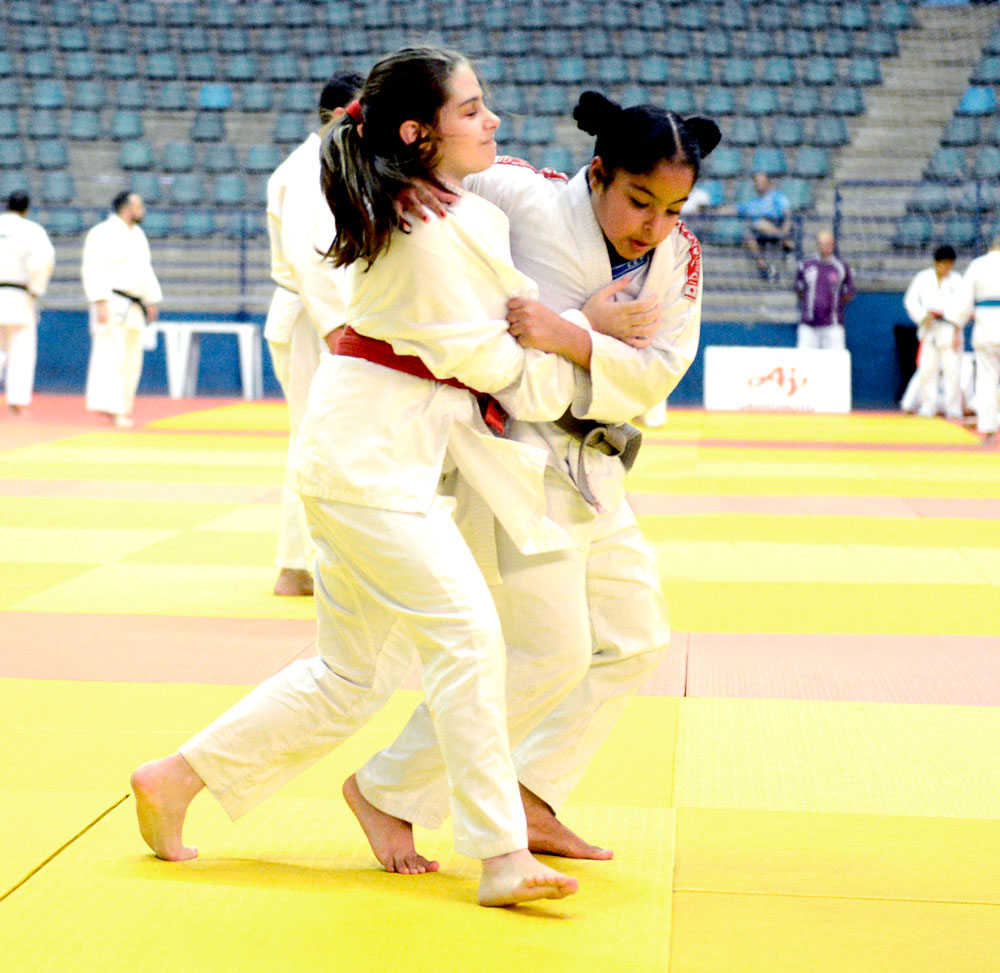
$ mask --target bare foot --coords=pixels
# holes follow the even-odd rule
[[[411,823],[383,812],[365,799],[358,786],[356,776],[352,774],[345,782],[342,789],[345,800],[358,820],[376,857],[388,872],[407,874],[420,874],[437,871],[440,865],[437,861],[429,860],[417,853],[414,843]]]
[[[171,861],[181,861],[195,858],[198,853],[196,847],[185,846],[182,841],[182,831],[187,808],[195,796],[205,785],[180,753],[142,765],[132,774],[131,785],[135,798],[140,834],[159,859]]]
[[[302,569],[282,568],[276,581],[273,594],[280,596],[313,596],[314,592],[312,572]]]
[[[485,906],[504,906],[542,899],[559,899],[578,892],[578,883],[576,879],[562,874],[536,860],[526,848],[511,853],[483,860],[478,899],[479,904]]]
[[[14,415],[19,415],[22,411],[22,407],[17,404],[12,404],[8,403],[8,412]]]
[[[602,860],[609,860],[613,858],[613,851],[589,844],[558,820],[551,807],[532,792],[521,785],[520,790],[528,827],[529,850],[534,853],[577,859]]]

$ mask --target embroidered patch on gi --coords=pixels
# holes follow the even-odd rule
[[[689,242],[689,255],[686,282],[682,290],[682,296],[691,301],[695,301],[698,295],[701,275],[701,246],[696,236],[686,225],[683,221],[678,221],[677,226],[678,232]]]

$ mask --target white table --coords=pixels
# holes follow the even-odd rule
[[[197,394],[197,381],[200,356],[200,339],[203,334],[230,334],[237,338],[242,389],[242,395],[245,401],[263,397],[262,351],[261,328],[257,323],[239,321],[184,321],[158,320],[148,327],[164,336],[167,377],[169,394],[174,399],[192,397]]]

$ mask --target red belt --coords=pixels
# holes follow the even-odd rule
[[[337,342],[335,354],[358,358],[420,378],[467,391],[476,396],[484,422],[500,436],[504,433],[507,415],[502,406],[490,395],[476,391],[454,378],[439,378],[433,374],[419,357],[408,355],[397,355],[388,342],[363,336],[347,325]]]

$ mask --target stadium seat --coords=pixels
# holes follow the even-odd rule
[[[223,74],[226,80],[237,82],[246,82],[251,81],[258,77],[259,69],[256,58],[252,55],[246,54],[237,54],[226,58],[223,70]]]
[[[123,141],[143,138],[144,130],[142,118],[139,112],[128,110],[117,110],[112,115],[109,127],[110,138],[116,141]]]
[[[60,208],[50,213],[45,217],[44,225],[49,235],[58,238],[74,237],[83,234],[85,227],[82,215],[79,210],[74,209]]]
[[[204,201],[205,193],[204,184],[201,175],[197,173],[180,173],[169,186],[168,195],[171,203],[182,206],[197,205]]]
[[[147,211],[143,219],[142,228],[148,239],[161,239],[170,235],[172,228],[172,215],[156,209]]]
[[[14,65],[12,56],[9,50],[4,50],[0,49],[0,78],[10,78],[14,73]]]
[[[941,145],[946,146],[965,147],[979,144],[980,138],[979,118],[972,116],[956,116],[951,118],[941,137]]]
[[[837,78],[835,62],[830,58],[818,55],[814,55],[804,60],[803,73],[802,77],[804,82],[811,85],[832,85]]]
[[[24,143],[19,139],[12,138],[0,142],[0,168],[8,169],[12,168],[20,169],[27,165],[28,158]]]
[[[759,32],[773,35],[781,31],[787,24],[788,14],[783,4],[772,3],[755,5],[756,8],[754,12],[757,27]]]
[[[44,51],[50,50],[51,43],[48,29],[41,25],[26,25],[21,29],[20,47],[23,52]]]
[[[130,0],[124,6],[125,18],[128,25],[136,27],[151,27],[157,23],[156,8],[144,0]]]
[[[909,214],[900,221],[891,242],[895,248],[909,250],[924,249],[928,246],[933,230],[932,222],[925,216],[920,214]]]
[[[925,172],[926,176],[933,179],[956,182],[961,181],[965,174],[965,153],[963,149],[951,147],[938,147],[932,154]]]
[[[124,51],[132,46],[130,35],[127,29],[118,24],[114,24],[104,27],[96,33],[96,50],[106,54]]]
[[[185,111],[189,108],[186,84],[180,81],[167,81],[157,85],[153,88],[151,106],[159,110],[168,111]]]
[[[917,187],[907,204],[908,210],[919,213],[940,213],[951,208],[952,203],[946,187],[939,182],[924,182]]]
[[[639,65],[637,80],[641,83],[649,85],[667,84],[670,78],[670,62],[665,58],[657,56],[652,56],[642,60]]]
[[[200,26],[196,4],[187,0],[172,0],[167,15],[168,22],[175,28],[184,28],[180,35],[198,33],[206,33],[202,30],[196,31],[190,29]]]
[[[879,62],[876,58],[868,56],[854,56],[849,60],[844,79],[848,84],[858,86],[865,86],[881,84],[882,79],[881,68]]]
[[[789,92],[785,110],[791,115],[802,117],[812,117],[821,111],[821,101],[818,88],[796,86]]]
[[[318,89],[330,76],[337,67],[337,60],[333,55],[326,54],[322,55],[314,55],[308,59],[305,75],[314,85]]]
[[[722,179],[735,177],[743,171],[743,162],[741,150],[731,146],[721,145],[712,152],[705,162],[704,171],[707,177]]]
[[[777,91],[772,88],[762,87],[754,87],[747,91],[743,105],[743,112],[748,115],[757,116],[772,116],[780,110],[780,101]]]
[[[0,108],[7,109],[15,109],[19,107],[21,103],[21,85],[19,81],[11,79],[0,79]]]
[[[560,116],[569,114],[573,106],[568,90],[564,87],[552,84],[538,87],[533,104],[533,111],[538,115]]]
[[[199,52],[186,55],[184,66],[184,74],[189,80],[206,81],[217,79],[220,75],[219,67],[214,54],[207,52]]]
[[[965,91],[956,110],[956,114],[963,115],[985,115],[992,114],[997,108],[997,101],[995,92],[992,87],[980,85],[971,85]]]
[[[154,156],[151,144],[145,140],[128,141],[122,145],[118,158],[119,167],[126,170],[149,170],[154,164]]]
[[[188,172],[192,171],[197,161],[193,146],[188,142],[173,141],[167,143],[164,147],[160,165],[164,171],[175,173]]]
[[[222,30],[232,29],[237,26],[236,14],[237,10],[237,5],[232,3],[214,3],[207,6],[207,22],[209,26]]]
[[[849,2],[840,7],[836,14],[836,20],[842,28],[857,31],[867,30],[871,24],[871,16],[869,3]]]
[[[989,123],[988,131],[986,132],[984,140],[992,144],[1000,144],[1000,117],[995,121]]]
[[[783,49],[786,55],[792,57],[806,57],[816,52],[812,34],[805,30],[792,28],[785,31]]]
[[[472,58],[477,58],[486,54],[492,47],[491,42],[485,32],[478,28],[468,28],[461,31],[456,40],[457,48]]]
[[[277,116],[272,132],[272,137],[275,142],[284,145],[301,142],[309,132],[310,128],[309,124],[301,114],[283,113]]]
[[[665,108],[684,116],[694,113],[697,109],[694,95],[691,89],[686,87],[672,86],[665,89],[659,103]]]
[[[489,100],[489,107],[495,112],[502,116],[524,113],[527,109],[527,101],[524,87],[513,85],[502,85],[493,89],[492,96]]]
[[[775,145],[783,147],[794,147],[800,145],[804,140],[804,134],[803,123],[799,117],[779,116],[773,119],[771,131],[771,139]]]
[[[266,144],[255,144],[247,146],[244,165],[245,171],[256,174],[264,173],[269,175],[282,162],[282,154],[275,145],[268,143]]]
[[[26,133],[31,139],[50,138],[58,138],[62,132],[62,128],[59,111],[51,110],[41,110],[32,114],[28,124]]]
[[[51,0],[49,7],[49,20],[54,26],[66,28],[72,27],[79,23],[81,15],[78,5],[70,0]]]
[[[796,212],[802,212],[811,208],[813,204],[813,196],[812,185],[809,180],[798,178],[783,180],[781,190],[786,197],[792,210]]]
[[[744,37],[742,48],[742,54],[747,57],[761,59],[772,56],[775,52],[773,34],[762,31],[753,31]]]
[[[562,84],[583,84],[587,76],[586,64],[583,58],[578,56],[566,56],[559,59],[556,63],[553,78],[555,82]],[[541,83],[544,79],[544,69],[539,61],[537,77],[538,81],[527,81],[527,83]],[[524,82],[524,74],[515,68],[515,79]],[[520,62],[530,65],[539,59],[530,58]]]
[[[100,138],[102,133],[100,117],[97,111],[86,109],[74,110],[70,115],[67,134],[70,139],[84,141],[92,141]]]
[[[213,188],[213,201],[216,205],[233,206],[245,205],[247,201],[247,185],[244,176],[238,173],[231,172],[221,174],[216,177]]]
[[[279,106],[281,110],[291,112],[311,112],[317,110],[318,98],[314,86],[303,82],[282,85],[279,97]]]
[[[705,30],[702,36],[701,50],[704,55],[712,57],[729,57],[732,52],[732,45],[730,35],[725,31],[718,29]]]
[[[303,2],[291,2],[284,5],[282,19],[287,26],[293,28],[307,29],[314,26],[314,14],[312,4]],[[376,8],[378,4],[371,3],[365,5],[371,8]]]
[[[198,90],[198,99],[197,104],[199,109],[208,110],[225,110],[231,107],[233,99],[231,86],[227,83],[209,82],[201,85]]]
[[[943,239],[953,246],[960,249],[972,248],[977,242],[978,229],[976,218],[965,215],[955,214],[946,220],[943,229]]]
[[[55,59],[49,51],[32,51],[24,57],[22,70],[25,76],[32,79],[52,78],[56,72]]]
[[[857,42],[856,47],[859,53],[878,58],[884,58],[895,56],[898,52],[899,46],[895,34],[887,30],[872,29],[863,33]]]
[[[178,78],[180,74],[177,58],[174,53],[167,51],[159,51],[148,54],[146,61],[145,76],[151,80],[157,81],[174,80]]]
[[[996,85],[1000,84],[1000,56],[992,55],[981,58],[970,79],[973,84],[980,85]]]
[[[784,176],[788,171],[787,159],[784,150],[779,147],[769,146],[761,146],[754,151],[751,161],[751,172],[763,172],[773,177]]]
[[[148,171],[135,171],[129,173],[129,187],[141,196],[147,205],[154,205],[160,203],[163,195],[160,178],[157,173]]]
[[[790,168],[789,173],[798,178],[808,179],[825,178],[830,174],[831,169],[828,149],[811,146],[802,146],[796,152],[794,164]]]
[[[704,85],[712,82],[711,62],[709,58],[696,54],[692,54],[675,65],[679,69],[674,73],[673,80],[687,85]]]
[[[119,18],[119,11],[116,4],[106,0],[95,0],[85,6],[87,17],[90,23],[95,26],[102,27],[117,25]]]
[[[181,215],[179,227],[180,234],[186,238],[201,239],[212,236],[216,231],[214,215],[209,210],[188,210]]]
[[[115,51],[108,53],[103,72],[108,78],[117,80],[130,79],[137,77],[138,72],[135,58],[132,54]]]
[[[973,161],[969,174],[975,179],[990,180],[1000,179],[1000,148],[993,146],[984,146],[979,149]]]
[[[600,25],[609,30],[622,30],[628,27],[631,17],[625,6],[621,4],[607,2],[599,5],[596,10]]]
[[[678,25],[687,31],[703,31],[709,27],[708,7],[701,3],[692,3],[680,7],[678,13]]]
[[[64,142],[58,139],[50,139],[36,141],[34,153],[36,166],[40,169],[65,169],[69,163],[68,151]]]
[[[831,91],[827,105],[827,110],[832,114],[856,116],[864,113],[865,109],[864,97],[860,89],[856,88],[839,87]]]
[[[830,19],[827,4],[820,2],[806,2],[799,5],[797,23],[801,28],[812,31],[824,30],[829,24]]]
[[[73,85],[70,90],[70,107],[77,110],[81,109],[98,110],[106,106],[106,83],[95,79],[81,81]]]
[[[18,137],[20,134],[20,124],[17,111],[9,108],[0,109],[0,138]]]
[[[594,30],[583,33],[580,51],[585,58],[603,58],[613,54],[609,36],[605,31]]]
[[[254,48],[257,52],[270,55],[282,53],[291,48],[294,42],[292,38],[281,25],[272,25],[254,32]],[[328,42],[325,32],[318,32],[324,39]]]
[[[630,84],[625,86],[620,90],[619,97],[619,103],[625,107],[629,107],[649,103],[650,100],[645,89],[640,85],[634,84]]]
[[[88,51],[74,51],[69,53],[66,59],[63,71],[65,77],[75,80],[89,79],[93,78],[96,70],[94,56]]]
[[[621,37],[621,53],[625,56],[631,58],[641,58],[650,55],[650,44],[648,36],[645,32],[633,29],[623,30]]]
[[[852,53],[854,44],[852,34],[845,30],[832,29],[825,32],[819,48],[819,53],[827,57],[847,57]]]
[[[505,79],[505,71],[503,63],[499,57],[487,56],[477,61],[477,73],[479,78],[484,82],[488,84],[495,84]]]
[[[331,53],[330,37],[323,32],[313,31],[307,31],[294,39],[290,39],[290,48],[308,56],[312,56]]]
[[[727,31],[744,31],[748,29],[749,25],[749,16],[745,7],[741,4],[727,4],[722,6],[719,12],[719,24],[721,28]]]
[[[529,116],[521,119],[520,134],[521,141],[530,146],[547,145],[553,141],[555,134],[554,124],[551,118],[542,116],[535,117]]]
[[[241,107],[244,112],[260,112],[272,110],[272,86],[264,82],[250,82],[239,89]]]
[[[704,237],[706,243],[721,246],[737,246],[743,243],[746,233],[746,228],[744,220],[734,217],[709,216],[705,223]]]
[[[720,73],[720,82],[725,85],[734,86],[745,86],[751,84],[754,79],[754,66],[752,60],[747,57],[730,57],[723,62]]]
[[[222,115],[207,111],[197,111],[195,115],[189,131],[190,138],[196,141],[208,141],[215,142],[225,139],[225,128]]]
[[[239,28],[234,28],[221,31],[218,34],[217,47],[221,54],[242,54],[251,51],[255,46],[251,44],[249,31]],[[328,44],[330,39],[323,37]],[[318,34],[315,36],[323,36]]]
[[[761,129],[757,117],[737,116],[728,125],[726,135],[727,144],[740,147],[749,146],[757,146],[761,141]]]
[[[236,171],[239,167],[235,148],[231,145],[224,143],[215,143],[206,146],[202,157],[202,168],[209,173],[226,173]]]
[[[808,139],[809,143],[817,146],[838,147],[848,143],[849,137],[847,126],[842,116],[828,115],[819,115],[813,122]]]
[[[625,60],[616,56],[608,56],[598,60],[596,74],[599,85],[606,86],[622,85],[628,81],[629,75],[628,67]]]
[[[61,205],[65,206],[72,202],[76,195],[76,187],[73,183],[73,175],[63,170],[56,172],[46,172],[42,179],[39,189],[38,198],[44,203]]]
[[[32,89],[30,105],[33,109],[62,108],[66,102],[63,86],[59,81],[45,79],[35,83]],[[18,86],[18,103],[20,103],[20,91]],[[0,107],[4,103],[0,101]]]
[[[701,107],[703,112],[710,117],[718,117],[731,115],[736,111],[734,94],[730,88],[715,86],[706,90]]]
[[[366,32],[363,30],[352,28],[344,30],[339,34],[340,42],[340,49],[342,53],[348,56],[367,55],[369,51],[369,41]]]
[[[912,14],[909,3],[904,0],[898,0],[898,2],[888,2],[881,5],[878,16],[878,22],[886,29],[895,31],[907,28],[912,25]]]

